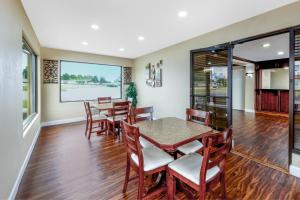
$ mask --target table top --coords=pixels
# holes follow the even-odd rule
[[[105,103],[101,104],[95,103],[96,104],[92,104],[92,108],[93,107],[100,110],[108,110],[113,108],[113,103]]]
[[[126,100],[120,99],[117,100],[113,100],[112,102],[108,103],[104,103],[100,104],[97,102],[98,103],[93,103],[91,106],[99,110],[108,110],[113,108],[113,103],[116,102],[122,102]]]
[[[168,118],[163,118],[156,120],[142,121],[137,123],[136,126],[139,127],[140,132],[141,136],[142,136],[157,146],[168,151],[174,151],[177,147],[190,142],[196,139],[200,139],[207,133],[213,131],[210,127],[184,120],[173,117],[166,117]]]

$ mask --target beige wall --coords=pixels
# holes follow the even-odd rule
[[[287,69],[277,69],[273,72],[271,72],[271,88],[274,89],[289,89],[289,70]]]
[[[22,103],[22,33],[38,56],[40,53],[40,45],[28,19],[20,2],[20,0],[2,0],[0,8],[0,82],[0,164],[0,199],[7,199],[11,192],[19,172],[34,138],[40,126],[40,111],[34,120],[25,131],[24,138],[23,136]],[[40,79],[38,79],[38,95],[40,92]],[[40,94],[38,97],[39,112],[40,110]],[[38,69],[40,69],[39,62],[38,63]]]
[[[42,122],[49,122],[74,118],[79,118],[84,116],[84,108],[82,102],[67,102],[61,103],[60,100],[59,88],[59,84],[42,84]],[[134,62],[130,59],[99,55],[86,53],[77,52],[62,50],[46,48],[41,48],[41,54],[42,60],[45,59],[63,60],[74,61],[87,62],[92,63],[107,64],[118,65],[132,67]]]
[[[255,77],[254,68],[254,64],[247,64],[246,67],[246,73],[253,73],[253,76],[251,77],[246,76],[245,79],[245,111],[251,112],[255,112]]]
[[[232,89],[233,93],[232,98],[232,109],[239,110],[244,110],[245,108],[245,68],[235,68],[233,69],[232,78]]]
[[[298,2],[264,14],[252,18],[206,34],[152,53],[141,57],[135,60],[135,80],[137,84],[139,94],[138,98],[140,106],[149,105],[153,105],[155,110],[155,115],[159,117],[170,116],[185,118],[185,108],[189,107],[190,83],[190,50],[202,48],[252,36],[300,24],[300,2]],[[155,63],[162,59],[164,63],[162,67],[163,73],[162,79],[163,83],[163,87],[159,88],[152,88],[146,85],[145,80],[145,66],[150,62]]]

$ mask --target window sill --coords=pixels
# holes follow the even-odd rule
[[[38,113],[35,113],[31,115],[23,124],[23,138],[25,137],[33,125],[37,119],[39,115]]]

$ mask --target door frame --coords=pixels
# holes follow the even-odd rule
[[[290,166],[292,159],[292,153],[300,154],[300,150],[294,149],[294,89],[294,79],[295,61],[294,48],[295,36],[295,32],[300,30],[300,25],[296,25],[298,26],[294,26],[261,34],[240,39],[204,48],[196,49],[190,51],[190,106],[194,105],[193,104],[193,81],[194,83],[193,74],[193,54],[206,51],[211,51],[215,49],[227,47],[232,49],[228,51],[228,58],[230,55],[230,59],[228,59],[228,95],[229,99],[228,106],[227,110],[228,116],[228,125],[232,125],[232,69],[233,53],[233,49],[235,45],[240,44],[251,41],[281,34],[288,33],[290,38],[289,42],[289,51],[290,55],[289,60],[289,128],[288,151],[288,163]]]
[[[227,113],[228,117],[227,118],[227,122],[228,126],[232,126],[232,63],[233,49],[233,45],[229,42],[230,43],[226,43],[209,47],[193,50],[190,51],[190,106],[191,108],[194,103],[194,89],[193,91],[194,85],[194,79],[193,72],[194,60],[193,58],[196,53],[200,53],[218,51],[223,50],[227,51],[227,95],[228,99],[227,104]]]

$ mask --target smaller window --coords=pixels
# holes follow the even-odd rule
[[[22,106],[23,124],[24,128],[27,124],[29,124],[33,117],[36,112],[36,96],[37,98],[36,91],[36,56],[30,47],[24,39],[23,38],[22,55]]]

